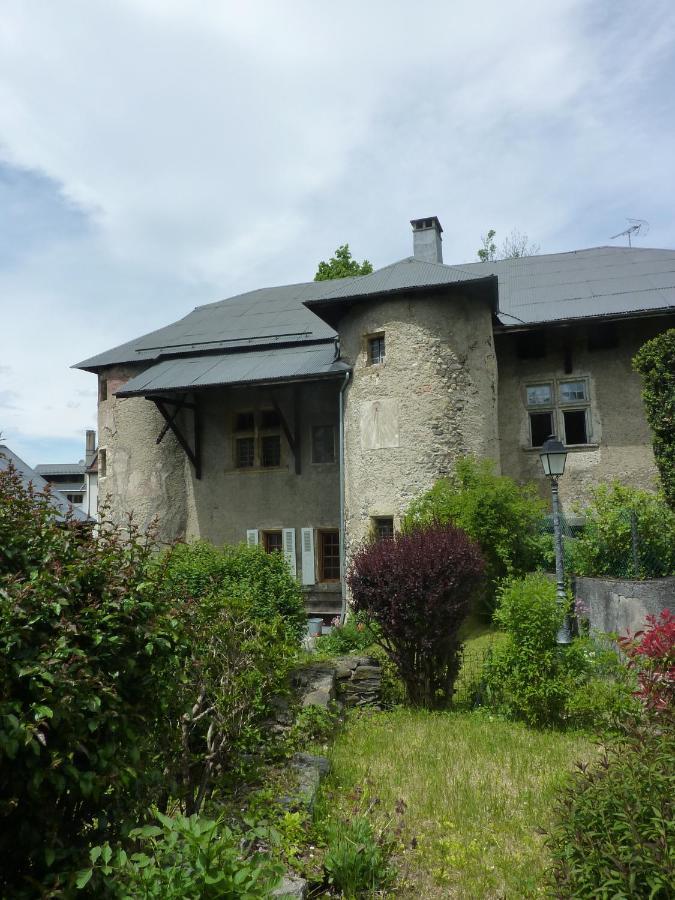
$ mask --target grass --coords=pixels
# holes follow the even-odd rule
[[[588,740],[578,735],[536,731],[477,712],[436,713],[400,708],[386,713],[369,713],[353,716],[331,750],[332,771],[323,792],[319,815],[328,815],[334,809],[351,816],[355,789],[365,789],[363,803],[377,796],[382,817],[390,815],[399,800],[406,802],[404,842],[397,861],[403,877],[393,896],[404,898],[521,898],[545,896],[544,875],[547,863],[546,847],[537,829],[550,825],[550,805],[557,787],[578,758],[589,758],[593,751]]]

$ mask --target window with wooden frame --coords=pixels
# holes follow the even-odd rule
[[[385,360],[385,335],[383,331],[382,333],[371,335],[367,337],[367,364],[370,365],[382,364]]]
[[[265,468],[273,468],[281,466],[281,425],[279,412],[269,409],[260,411],[260,426],[261,430],[260,441],[260,465]]]
[[[234,461],[235,467],[240,469],[251,468],[255,465],[255,427],[254,414],[251,410],[237,413],[234,420],[234,430],[235,434],[234,443]]]
[[[372,520],[373,534],[377,540],[388,539],[394,537],[394,522],[393,517],[373,517]]]
[[[312,452],[312,463],[335,463],[335,428],[331,425],[312,426],[312,440],[311,444]]]
[[[336,581],[340,581],[340,542],[338,530],[323,530],[318,532],[319,552],[319,580],[323,582]]]
[[[550,381],[527,385],[525,389],[525,403],[528,415],[530,446],[535,447],[541,446],[549,436],[555,434],[568,446],[582,446],[590,443],[590,404],[587,378],[555,379]]]
[[[283,552],[283,539],[281,530],[275,530],[271,531],[263,531],[262,535],[263,539],[263,547],[267,553],[278,552]]]

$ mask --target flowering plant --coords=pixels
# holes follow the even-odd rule
[[[667,609],[662,611],[659,617],[652,615],[646,616],[647,628],[634,634],[619,639],[618,643],[629,660],[629,665],[637,671],[639,689],[637,694],[648,708],[660,711],[672,708],[675,697],[675,616]]]

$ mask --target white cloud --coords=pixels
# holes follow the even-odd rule
[[[411,252],[408,218],[436,213],[444,224],[447,261],[473,259],[482,232],[492,225],[502,237],[516,225],[548,251],[604,243],[630,215],[650,219],[654,244],[675,244],[672,173],[675,12],[666,1],[612,5],[558,0],[541,7],[525,0],[412,4],[399,0],[327,6],[306,0],[285,3],[157,0],[32,2],[5,1],[0,46],[0,160],[49,177],[58,193],[89,222],[89,229],[66,233],[55,214],[52,230],[0,272],[0,293],[9,325],[0,336],[0,361],[13,370],[0,376],[0,389],[18,393],[20,409],[11,411],[14,434],[72,437],[94,421],[93,378],[67,369],[70,363],[177,317],[194,305],[263,284],[311,278],[317,261],[347,239],[356,255],[382,265]],[[3,240],[12,240],[12,222],[0,222]],[[86,392],[79,408],[67,408],[77,391]]]

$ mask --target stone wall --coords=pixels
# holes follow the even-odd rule
[[[646,616],[650,614],[659,615],[664,608],[675,612],[675,577],[639,581],[635,580],[577,577],[575,581],[575,595],[586,603],[590,610],[590,623],[592,630],[608,633],[624,634],[628,631],[634,632],[644,627]]]
[[[345,397],[345,457],[346,533],[348,553],[368,535],[373,517],[392,516],[396,524],[411,501],[452,469],[455,458],[469,452],[485,457],[497,451],[497,375],[490,310],[486,302],[441,293],[431,296],[375,300],[352,309],[339,324],[342,357],[353,366],[353,375]],[[369,366],[367,335],[382,333],[385,338],[385,362]]]
[[[517,352],[519,336],[513,333],[495,335],[499,373],[499,424],[502,472],[520,481],[537,481],[546,500],[551,496],[542,473],[538,448],[530,448],[528,417],[525,404],[525,384],[564,379],[587,378],[590,390],[591,445],[569,451],[565,475],[559,483],[563,503],[585,502],[598,482],[616,479],[643,489],[654,489],[657,476],[651,445],[651,436],[642,405],[640,379],[632,369],[631,359],[646,340],[672,325],[672,319],[657,317],[615,324],[618,346],[606,349],[589,350],[589,332],[594,325],[582,324],[566,327],[546,327],[546,356],[538,359],[520,359]]]

